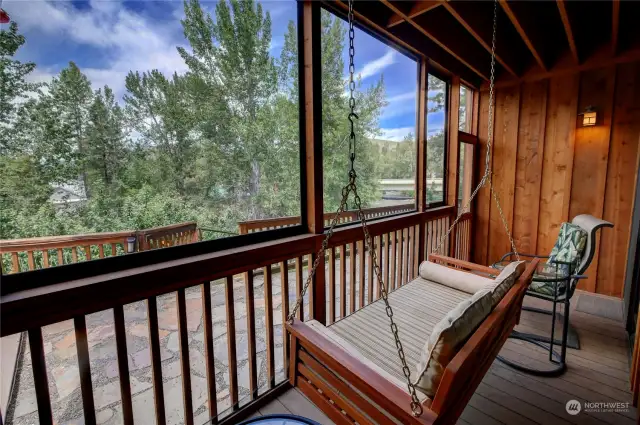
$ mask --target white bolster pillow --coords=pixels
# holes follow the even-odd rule
[[[486,285],[495,283],[493,279],[486,278],[475,274],[454,269],[428,261],[423,261],[419,268],[419,275],[424,279],[468,293],[473,294],[485,288]]]

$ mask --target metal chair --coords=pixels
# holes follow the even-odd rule
[[[552,319],[551,333],[549,337],[535,334],[513,331],[510,337],[528,342],[549,351],[549,360],[555,366],[547,370],[533,369],[511,361],[501,356],[497,357],[502,363],[521,371],[537,375],[548,376],[556,376],[562,374],[566,369],[566,347],[579,349],[579,341],[577,333],[569,324],[570,301],[580,279],[587,278],[584,274],[589,267],[595,255],[597,234],[602,227],[614,227],[611,223],[586,214],[575,216],[571,223],[583,229],[587,234],[587,239],[580,263],[576,264],[553,260],[545,264],[534,276],[526,295],[547,301],[552,302],[552,310],[524,306],[523,310],[550,315]],[[555,325],[557,316],[561,317],[563,325],[561,340],[555,340]],[[494,267],[499,268],[500,263],[511,261],[514,253],[510,252],[504,255]],[[533,258],[547,258],[551,257],[519,253],[520,259]],[[557,314],[557,304],[563,304],[563,314]],[[561,349],[559,354],[554,350],[553,345],[560,345]],[[568,344],[568,336],[572,334],[572,344]]]

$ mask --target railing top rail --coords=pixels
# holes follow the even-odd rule
[[[123,231],[119,232],[91,233],[89,234],[53,236],[5,240],[0,240],[0,252],[6,252],[29,251],[43,249],[52,249],[60,247],[78,246],[90,244],[117,242],[121,242],[127,237],[134,236],[136,232],[130,231]]]
[[[301,219],[300,216],[286,216],[284,217],[270,218],[242,221],[237,223],[240,226],[245,226],[249,229],[268,227],[278,225],[290,225],[300,223]],[[393,205],[389,206],[370,208],[363,210],[367,214],[371,214],[396,211],[408,211],[415,208],[415,203],[407,203],[405,204]],[[328,212],[323,214],[323,218],[326,220],[332,218],[335,213],[333,212]],[[355,211],[346,211],[343,214],[347,216],[355,215]]]

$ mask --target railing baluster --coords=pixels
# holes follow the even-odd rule
[[[422,224],[417,224],[419,225],[414,226],[414,235],[413,248],[414,252],[413,271],[413,276],[414,278],[418,276],[419,265],[422,260],[420,257],[420,238],[421,228]]]
[[[86,321],[84,315],[74,317],[74,323],[79,372],[84,419],[84,423],[88,425],[96,424],[95,408],[94,403],[92,382],[91,377],[90,362],[87,337]]]
[[[72,258],[72,262],[75,263],[77,263],[78,259],[77,251],[77,247],[73,246],[75,247],[71,247]]]
[[[367,300],[368,304],[373,303],[373,265],[371,253],[369,253],[367,261],[367,268],[368,278],[367,283],[368,287]],[[371,248],[372,250],[376,250],[379,245],[379,236],[375,236],[372,241],[373,245]]]
[[[412,226],[407,229],[408,240],[407,242],[408,250],[407,273],[407,282],[411,281],[414,277],[413,268],[415,254],[414,245],[415,235],[414,231],[416,227]]]
[[[157,425],[165,425],[166,421],[163,384],[161,362],[160,344],[159,337],[157,307],[157,301],[156,297],[147,298],[147,314],[149,331],[151,364],[152,370],[152,379],[154,391],[154,401],[156,416],[156,421]],[[114,243],[111,247],[115,247]]]
[[[340,310],[341,318],[344,318],[346,315],[346,245],[342,245],[340,248],[340,306]]]
[[[105,254],[104,253],[104,245],[101,243],[99,243],[98,246],[99,254],[99,258],[104,258]]]
[[[396,284],[395,280],[396,276],[396,266],[397,262],[396,251],[396,231],[389,233],[390,248],[391,252],[390,257],[390,279],[388,287],[388,291],[394,291]]]
[[[28,270],[34,270],[35,268],[35,264],[34,260],[33,251],[27,251],[28,266]]]
[[[384,279],[384,285],[387,291],[391,290],[390,289],[391,281],[390,277],[391,275],[391,263],[390,259],[391,253],[391,241],[390,234],[386,233],[384,236],[385,242],[384,246],[385,268],[383,275]],[[381,297],[380,288],[379,290],[378,296]]]
[[[256,358],[256,344],[255,321],[254,294],[254,287],[253,270],[249,270],[247,273],[248,278],[246,282],[245,293],[245,299],[247,318],[248,342],[249,379],[250,378],[249,387],[250,385],[251,398],[254,399],[257,397],[257,381]]]
[[[214,418],[214,423],[217,423],[217,405],[214,355],[213,342],[213,328],[211,294],[211,282],[205,281],[201,286],[201,292],[203,312],[204,328],[204,341],[206,361],[206,370],[208,390],[208,406],[210,418]]]
[[[328,251],[329,251],[329,290],[329,317],[328,324],[334,323],[336,319],[335,310],[336,299],[335,286],[336,285],[335,278],[335,248],[331,247]]]
[[[349,298],[350,314],[355,311],[356,289],[356,247],[355,242],[351,242],[349,246],[350,266],[349,275],[349,279],[350,291]]]
[[[237,362],[236,357],[236,344],[234,292],[233,287],[233,276],[227,276],[225,283],[226,316],[227,322],[227,334],[229,374],[229,388],[232,410],[237,410],[238,406]],[[247,281],[245,278],[245,285]]]
[[[114,322],[116,342],[118,368],[124,423],[126,425],[133,425],[133,414],[130,381],[126,340],[125,324],[123,306],[120,305],[113,308]]]
[[[39,423],[42,425],[53,425],[53,421],[47,376],[45,357],[44,353],[42,332],[41,328],[35,328],[28,331],[29,344],[32,363],[32,368],[38,413]]]
[[[403,267],[404,283],[408,283],[411,279],[410,280],[409,269],[410,269],[409,265],[411,262],[410,239],[411,239],[410,232],[410,228],[405,228],[407,229],[403,229],[404,241],[404,254],[405,258],[404,260]]]
[[[309,315],[309,320],[313,319],[314,315],[314,288],[315,282],[312,281],[311,285],[307,291],[308,295],[308,299],[309,301],[308,306],[309,306],[307,314]],[[314,254],[307,254],[307,277],[311,272],[314,261]]]
[[[285,372],[287,367],[289,356],[289,343],[285,326],[289,312],[289,292],[288,269],[288,261],[280,262],[281,278],[281,308],[283,332],[283,365]]]
[[[270,264],[269,266],[264,267],[264,291],[265,315],[266,337],[267,363],[267,369],[268,385],[271,390],[275,385],[275,370],[274,347],[273,320],[272,284],[272,268]]]
[[[57,251],[57,257],[58,263],[57,265],[59,266],[64,264],[64,260],[62,248],[58,248]]]
[[[300,294],[302,290],[303,280],[303,272],[302,257],[297,257],[295,261],[296,288],[296,298]],[[304,299],[301,304],[297,314],[297,318],[304,321]]]
[[[397,275],[396,288],[402,286],[404,282],[403,277],[404,248],[404,239],[403,228],[398,231],[394,232],[396,235],[396,239],[398,255],[397,268]]]
[[[378,248],[378,259],[380,263],[379,266],[382,279],[385,279],[385,274],[386,260],[383,261],[386,250],[384,242],[384,234],[378,235],[378,240],[379,244],[377,250]],[[376,300],[381,297],[381,288],[380,284],[379,279],[376,278],[374,283],[376,288]]]
[[[117,250],[116,243],[112,243],[111,246],[111,254],[112,256],[116,256],[117,254]]]
[[[92,259],[91,251],[91,247],[88,245],[84,246],[84,247],[86,259],[87,261]]]
[[[357,249],[359,258],[358,257],[359,263],[359,308],[364,308],[365,292],[365,258],[364,241],[358,241],[358,245]]]
[[[49,266],[49,257],[47,248],[42,250],[43,258],[43,266],[44,268],[48,268]]]
[[[193,411],[192,400],[191,373],[189,363],[189,358],[187,318],[185,292],[184,287],[177,290],[176,298],[178,326],[179,344],[181,367],[182,376],[183,396],[184,422],[187,425],[193,425]]]
[[[13,252],[11,253],[12,265],[12,273],[16,273],[20,272],[20,265],[18,257],[17,252]]]

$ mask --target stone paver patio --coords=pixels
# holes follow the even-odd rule
[[[54,420],[59,424],[84,424],[73,320],[67,321],[43,327],[45,355]],[[86,316],[94,400],[98,423],[108,425],[122,424],[122,415],[113,314],[111,309]],[[126,305],[124,309],[128,357],[135,423],[155,423],[154,402],[151,373],[146,303],[142,301]],[[183,424],[182,387],[175,292],[157,297],[163,383],[167,424]],[[186,303],[193,404],[196,425],[204,424],[208,419],[203,319],[201,290],[199,286],[186,289]],[[223,416],[230,411],[226,310],[223,280],[211,284],[215,369],[218,412]],[[6,418],[8,424],[27,425],[38,423],[38,417],[28,344],[24,344],[18,367],[17,380]],[[234,278],[234,297],[239,397],[241,405],[249,401],[248,339],[244,281],[241,275]],[[254,295],[258,378],[259,394],[267,390],[266,339],[263,278],[261,273],[254,276]],[[276,383],[284,381],[282,307],[280,272],[274,268],[272,293],[273,307]],[[290,268],[288,272],[290,306],[295,302],[295,271]],[[347,261],[347,276],[349,276],[349,261]],[[336,297],[340,294],[337,282]],[[347,295],[350,286],[347,281]]]

